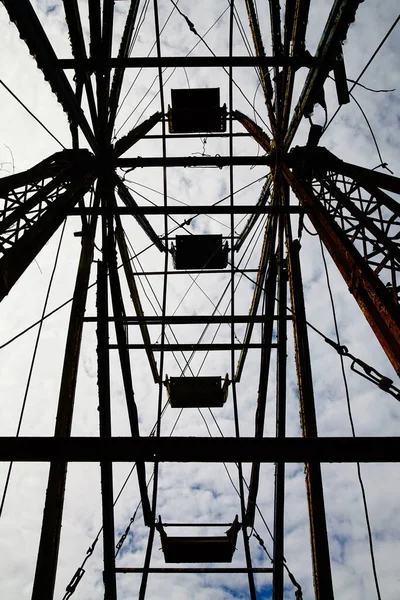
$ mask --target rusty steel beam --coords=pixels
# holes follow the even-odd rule
[[[276,264],[275,260],[271,260],[270,268],[267,276],[265,290],[265,310],[262,316],[264,321],[262,332],[262,338],[263,346],[261,350],[259,380],[256,415],[255,420],[255,437],[261,439],[264,434],[264,428],[267,396],[269,377],[273,328],[274,323],[270,316],[274,312],[275,302],[276,278]],[[252,466],[249,487],[245,521],[247,527],[254,527],[255,512],[259,485],[260,466],[260,462],[254,462]]]
[[[131,209],[131,213],[155,247],[162,252],[168,251],[163,242],[154,230],[144,214],[139,214],[136,210],[138,206],[131,193],[122,180],[116,175],[114,179],[118,194],[127,207]]]
[[[160,376],[154,354],[150,349],[151,341],[147,324],[147,319],[144,315],[139,293],[136,283],[133,270],[120,220],[119,218],[115,219],[117,224],[115,233],[122,264],[133,305],[135,309],[137,317],[139,321],[139,325],[145,349],[155,384],[160,383]],[[160,317],[160,323],[164,320]]]
[[[22,221],[28,221],[28,214],[38,205],[40,205],[55,191],[59,192],[60,187],[66,181],[65,173],[62,172],[55,175],[55,177],[43,185],[43,187],[31,195],[30,196],[26,195],[26,199],[12,210],[6,210],[6,214],[0,222],[0,235],[4,235],[15,223]],[[55,195],[61,198],[62,192]],[[29,193],[29,188],[23,191]],[[52,177],[49,174],[45,177]],[[32,185],[36,185],[34,181]]]
[[[276,415],[275,434],[277,438],[282,439],[286,438],[286,413],[287,391],[287,318],[288,266],[285,251],[286,216],[279,216],[278,229],[277,257],[278,308],[278,317],[276,334],[277,338],[276,385]],[[285,485],[286,464],[282,461],[277,461],[275,465],[274,500],[274,536],[273,559],[274,568],[273,581],[273,600],[283,600],[284,592],[284,547]],[[285,183],[279,189],[279,201],[283,204],[288,203],[289,195],[288,187]]]
[[[256,415],[255,420],[255,437],[261,439],[264,434],[264,427],[270,367],[272,337],[273,333],[273,319],[269,318],[269,315],[274,314],[276,282],[276,262],[272,259],[266,281],[265,292],[265,308],[263,316],[264,322],[262,333],[263,348],[261,350],[259,380]],[[252,465],[248,494],[245,522],[247,527],[254,527],[255,512],[259,485],[260,466],[260,462],[254,462]]]
[[[275,217],[269,217],[265,229],[263,243],[257,276],[254,286],[254,290],[251,305],[249,311],[250,320],[247,325],[242,344],[240,345],[235,344],[236,349],[243,348],[238,359],[235,375],[235,381],[240,382],[245,362],[249,349],[258,346],[265,351],[265,342],[260,344],[254,344],[250,342],[254,328],[255,321],[251,318],[256,315],[259,307],[262,296],[265,291],[265,282],[269,268],[274,274],[274,267],[270,265],[274,259],[277,223]],[[270,347],[273,348],[278,345],[271,343]]]
[[[269,217],[265,230],[258,272],[254,288],[253,296],[248,316],[253,317],[257,312],[263,292],[265,291],[264,287],[268,269],[271,268],[271,262],[273,258],[275,250],[276,230],[277,225],[276,218]],[[248,349],[256,345],[250,343],[251,338],[254,328],[254,323],[251,319],[247,325],[243,341],[243,348],[238,360],[235,376],[235,381],[239,382],[242,374],[246,358],[248,353]],[[265,346],[263,343],[259,346],[265,350]],[[276,346],[276,344],[271,344],[271,348]]]
[[[241,123],[250,134],[260,145],[266,153],[271,153],[271,141],[268,135],[251,119],[244,114],[237,110],[233,110],[232,116]],[[268,163],[272,166],[274,164],[271,159]]]
[[[234,323],[247,323],[251,321],[255,323],[265,323],[270,320],[277,320],[278,316],[271,314],[245,315],[214,315],[184,315],[180,316],[176,315],[168,315],[164,316],[136,314],[138,316],[126,316],[122,319],[125,324],[129,325],[142,324],[151,325],[172,324],[176,325],[183,324],[195,324],[222,323],[227,324]],[[86,316],[84,322],[96,322],[96,317]],[[109,317],[110,322],[117,319],[114,317]],[[138,273],[132,273],[132,277],[138,276]],[[160,382],[158,377],[155,383]],[[143,310],[140,305],[139,311]],[[158,273],[162,276],[163,272]],[[288,319],[292,318],[289,314]]]
[[[95,149],[96,145],[93,133],[79,104],[68,80],[61,66],[57,66],[57,57],[49,40],[29,0],[20,0],[16,2],[12,0],[2,0],[11,20],[16,26],[22,39],[26,42],[30,53],[35,59],[39,69],[43,72],[44,77],[49,83],[52,90],[56,95],[64,110],[67,114],[71,122],[79,126],[91,147]]]
[[[320,40],[316,54],[316,63],[310,70],[305,82],[284,140],[284,147],[286,151],[289,148],[304,114],[312,111],[313,104],[316,102],[316,96],[322,89],[329,72],[333,67],[333,62],[337,48],[346,38],[348,29],[355,18],[355,15],[361,0],[335,0],[331,10],[323,33]]]
[[[310,355],[305,308],[299,255],[300,245],[298,241],[292,242],[290,232],[288,238],[288,257],[289,277],[292,311],[294,316],[293,323],[295,350],[295,357],[297,374],[302,434],[304,438],[318,439]],[[320,464],[314,461],[305,461],[305,474],[310,527],[315,596],[316,600],[334,600],[328,539],[321,469]]]
[[[90,224],[82,239],[82,246],[72,304],[64,358],[54,436],[54,442],[66,440],[70,437],[71,432],[78,368],[88,287],[94,248],[94,241],[97,221],[97,217],[92,217]],[[59,456],[57,452],[48,458],[51,461],[44,509],[42,527],[32,596],[32,600],[52,600],[53,596],[57,567],[60,537],[61,531],[68,458]]]
[[[5,233],[8,228],[18,221],[26,221],[28,213],[38,205],[43,203],[51,193],[59,188],[65,183],[72,180],[76,180],[78,175],[83,173],[84,163],[89,172],[92,165],[91,154],[86,150],[64,150],[49,157],[33,167],[23,172],[8,176],[0,179],[0,193],[4,206],[3,211],[0,211],[0,235]],[[24,188],[21,191],[22,201],[18,201],[18,188]],[[9,203],[17,206],[13,208],[7,208]],[[43,186],[35,192],[31,191],[40,186]],[[50,178],[48,184],[43,182]]]
[[[320,173],[314,169],[314,175],[316,180],[324,190],[328,191],[331,197],[336,199],[341,208],[345,208],[354,220],[356,221],[372,234],[373,237],[385,247],[390,257],[398,261],[400,266],[400,248],[388,237],[387,232],[384,231],[376,224],[374,219],[368,217],[345,192],[341,189],[324,174]],[[400,219],[400,208],[398,204],[395,209],[395,213]],[[393,204],[396,204],[393,199]],[[369,210],[372,210],[370,205]]]
[[[253,213],[249,218],[246,223],[243,229],[239,235],[239,239],[235,243],[234,247],[235,251],[239,250],[250,233],[253,229],[258,219],[260,213]],[[265,207],[266,204],[270,197],[271,188],[272,184],[272,180],[271,176],[268,176],[264,184],[258,200],[255,206],[258,207]],[[232,205],[231,209],[233,214],[237,213],[236,212],[236,207]]]
[[[291,65],[296,68],[305,67],[310,67],[315,63],[315,59],[309,55],[300,57],[248,56],[189,56],[185,57],[179,56],[161,56],[116,58],[112,58],[106,62],[110,67],[118,69],[127,68],[154,68],[183,67],[187,68],[196,67],[227,67],[231,66],[238,67],[261,67],[286,66]],[[94,71],[99,68],[99,61],[93,57],[86,60],[78,61],[72,58],[61,58],[56,61],[56,65],[64,69],[85,70]],[[89,4],[94,1],[98,0],[89,0]]]
[[[140,0],[133,0],[130,5],[126,20],[118,54],[118,58],[120,61],[129,57],[130,48],[136,21]],[[109,128],[112,132],[115,123],[116,113],[117,113],[120,96],[125,69],[124,65],[115,69],[111,87],[109,105]]]
[[[254,3],[253,0],[245,0],[253,41],[256,56],[265,59],[266,55],[262,40],[261,32]],[[270,76],[268,69],[265,65],[259,67],[260,84],[263,90],[265,102],[267,109],[270,123],[272,131],[276,134],[276,119],[272,103],[273,91]]]
[[[131,168],[129,169],[148,167],[200,167],[213,166],[220,167],[232,165],[237,166],[272,165],[272,160],[271,156],[217,156],[188,156],[148,157],[121,158],[116,160],[116,166],[123,168]]]
[[[148,133],[157,123],[161,121],[162,117],[163,116],[161,112],[156,112],[156,113],[135,127],[127,134],[115,142],[114,151],[116,156],[119,157],[123,154]]]
[[[263,343],[247,343],[243,342],[243,343],[194,343],[193,344],[187,343],[177,343],[161,344],[154,343],[149,346],[142,344],[128,344],[128,348],[132,350],[139,350],[148,348],[155,352],[171,352],[186,351],[190,352],[195,351],[215,351],[238,350],[259,349],[263,347]],[[118,345],[110,343],[109,348],[113,350],[118,349]],[[271,347],[275,348],[277,344],[273,343]]]
[[[280,6],[279,0],[269,0],[271,32],[273,55],[275,57],[282,57],[283,51],[281,29]],[[274,107],[277,124],[277,128],[276,132],[279,136],[274,139],[278,144],[282,134],[281,128],[282,110],[282,79],[277,64],[274,68],[274,86],[275,90]]]
[[[87,56],[85,43],[78,3],[78,0],[63,0],[66,21],[68,28],[71,47],[73,56],[77,61],[86,60]],[[85,87],[93,128],[95,128],[97,120],[97,111],[94,96],[93,88],[90,76],[90,71],[86,70],[82,72],[76,72],[76,76],[78,79],[82,79]]]
[[[352,178],[367,189],[381,188],[385,190],[400,194],[400,178],[374,170],[365,168],[358,165],[346,162],[340,159],[324,147],[318,147],[317,151],[308,153],[306,148],[299,148],[291,152],[290,155],[295,161],[297,156],[302,160],[310,161],[310,165],[339,173],[348,177]],[[388,208],[400,216],[400,204],[394,200],[390,199],[388,204]]]
[[[132,437],[136,439],[140,437],[139,426],[139,416],[133,386],[132,375],[126,330],[122,320],[125,315],[125,311],[114,246],[114,240],[110,231],[110,239],[108,253],[108,263],[110,282],[110,288],[114,315],[116,319],[114,323],[115,327],[121,369],[125,395],[130,429]],[[143,461],[137,461],[136,468],[141,499],[144,521],[147,526],[151,526],[151,510],[147,490],[145,466]],[[108,339],[103,339],[106,353],[109,358],[108,345]]]
[[[4,298],[9,292],[13,286],[26,269],[33,261],[40,251],[56,231],[66,217],[71,207],[75,205],[89,187],[93,179],[93,174],[85,175],[71,182],[64,193],[59,196],[55,202],[53,202],[40,218],[36,221],[6,253],[0,260],[0,300]]]
[[[311,221],[349,288],[350,292],[354,297],[398,375],[400,375],[400,315],[399,310],[386,287],[369,266],[352,243],[320,202],[313,195],[311,189],[305,187],[285,165],[283,171],[286,179],[301,203],[313,209],[309,216]]]
[[[273,463],[279,460],[289,463],[370,463],[391,463],[400,462],[400,437],[363,437],[277,438],[256,438],[241,437],[239,443],[236,437],[215,438],[205,437],[154,437],[134,439],[130,437],[97,438],[91,437],[0,437],[0,461],[37,462],[50,462],[56,457],[59,461],[80,462],[97,462],[108,459],[114,462],[133,462],[140,460],[154,464],[154,461],[163,462],[179,462],[220,463],[250,462]]]
[[[198,214],[253,214],[303,214],[307,213],[311,210],[301,205],[291,205],[286,207],[269,205],[234,205],[233,207],[220,204],[214,204],[212,205],[202,205],[180,206],[173,205],[165,207],[164,205],[154,206],[136,206],[135,209],[136,214],[160,215],[167,214],[173,215]],[[132,209],[125,206],[118,206],[111,209],[87,207],[70,209],[68,215],[94,214],[104,214],[107,212],[114,214],[123,215],[132,214]]]
[[[0,194],[2,198],[9,193],[13,189],[28,185],[50,177],[54,177],[63,172],[67,173],[67,168],[76,165],[86,162],[90,163],[92,155],[88,150],[83,149],[79,150],[63,150],[55,153],[44,159],[37,164],[27,170],[0,178]]]
[[[310,4],[310,0],[288,0],[286,4],[285,21],[284,54],[285,58],[300,58],[306,56],[305,38],[309,11]],[[284,93],[282,123],[282,130],[286,135],[292,101],[296,64],[291,63],[283,68],[284,74],[283,79]]]

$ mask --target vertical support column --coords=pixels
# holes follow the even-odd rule
[[[268,386],[269,378],[271,353],[274,324],[275,298],[277,274],[275,256],[271,256],[267,276],[264,281],[265,291],[263,312],[265,320],[262,326],[262,344],[259,381],[257,405],[255,425],[255,438],[262,438],[264,434],[264,427]],[[246,527],[254,527],[256,504],[259,484],[260,464],[255,462],[252,466],[246,512]]]
[[[154,466],[152,499],[151,512],[151,521],[142,577],[139,593],[139,600],[144,600],[146,592],[150,565],[155,533],[155,525],[157,501],[159,469],[159,463],[155,461]],[[162,308],[161,345],[164,346],[165,340],[165,323],[167,292],[168,250],[168,217],[167,210],[165,210],[164,221],[165,247],[166,247],[164,267]],[[159,64],[158,71],[162,120],[162,154],[165,161],[167,151],[166,146],[165,104],[164,100],[163,75],[161,66]],[[164,370],[164,350],[160,354],[158,408],[156,432],[156,436],[159,437],[161,433],[162,403],[163,385],[162,381]],[[158,0],[153,0],[157,56],[161,57],[160,27],[159,23],[158,4]],[[167,187],[167,172],[165,164],[163,167],[163,194],[164,208],[167,209],[168,202]]]
[[[111,429],[110,375],[109,350],[108,298],[107,269],[106,262],[98,262],[97,269],[97,337],[99,409],[100,431],[100,438],[110,438],[112,434]],[[103,522],[103,542],[104,570],[103,575],[105,591],[105,600],[116,600],[117,596],[116,591],[115,561],[114,554],[115,543],[114,528],[113,491],[112,466],[111,461],[100,462]],[[103,235],[103,255],[107,253],[107,244]]]
[[[234,349],[235,335],[235,244],[234,232],[235,230],[234,215],[234,189],[233,166],[231,161],[229,169],[230,206],[231,210],[230,216],[231,246],[231,314],[232,318],[231,331],[231,341],[232,347],[231,356],[232,390],[233,403],[235,426],[235,436],[240,439],[238,404],[236,391],[235,368],[235,353]],[[246,510],[245,506],[242,463],[238,462],[238,467],[240,502],[242,525],[242,531],[244,548],[248,578],[249,592],[249,596],[251,600],[256,600],[256,593],[249,541],[246,524]],[[231,0],[230,5],[229,48],[229,55],[232,60],[233,55],[233,42],[234,0]],[[232,115],[233,107],[233,68],[231,60],[229,68],[229,111]],[[233,141],[233,122],[231,118],[229,121],[229,154],[231,160],[234,154]]]
[[[66,344],[55,429],[55,437],[70,437],[71,431],[79,359],[88,286],[93,253],[97,217],[93,216],[89,225],[82,239],[82,246],[75,287]],[[53,600],[57,567],[67,470],[67,463],[53,459],[50,465],[49,475],[35,575],[32,596],[32,600]],[[98,207],[97,198],[93,206]]]
[[[317,438],[317,428],[309,348],[301,272],[299,256],[300,244],[297,240],[293,242],[289,236],[288,245],[289,276],[292,307],[294,317],[294,331],[296,363],[298,381],[301,422],[303,437]],[[315,596],[316,600],[334,600],[327,530],[322,481],[321,466],[317,461],[305,464],[307,497],[309,513]]]
[[[130,427],[132,438],[139,438],[139,419],[137,407],[135,400],[130,362],[129,352],[123,320],[125,316],[125,312],[120,281],[118,273],[114,243],[113,237],[113,243],[109,250],[108,256],[109,258],[108,262],[110,282],[110,287],[115,323],[115,328],[123,382],[127,406],[128,416]],[[149,526],[151,523],[151,511],[150,504],[147,492],[145,462],[138,460],[136,463],[136,469],[137,473],[144,519],[145,524]]]
[[[286,379],[287,347],[287,267],[284,255],[285,216],[281,215],[279,221],[278,256],[278,300],[277,343],[278,347],[277,354],[277,385],[276,408],[276,437],[284,438],[286,434]],[[273,578],[273,600],[283,600],[284,588],[284,515],[285,485],[285,465],[284,461],[278,461],[275,466],[274,522],[274,544],[273,561],[274,565]]]

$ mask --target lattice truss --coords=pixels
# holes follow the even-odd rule
[[[315,198],[323,205],[376,275],[377,274],[390,292],[394,300],[398,305],[400,290],[400,219],[398,203],[385,192],[378,189],[365,189],[357,181],[342,174],[329,170],[325,173],[316,172],[311,184]]]
[[[66,200],[72,207],[84,198],[85,192],[85,183],[82,178],[76,183],[78,169],[76,161],[72,166],[68,156],[87,158],[87,152],[77,153],[60,153],[44,161],[39,165],[21,175],[3,178],[0,185],[0,226],[2,233],[0,237],[0,251],[2,256],[46,214],[52,204],[57,204],[59,211]]]

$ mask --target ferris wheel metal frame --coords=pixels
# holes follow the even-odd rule
[[[2,0],[9,16],[69,118],[73,148],[59,151],[27,171],[0,179],[0,195],[3,201],[0,229],[0,296],[2,300],[69,215],[81,217],[81,251],[69,322],[54,438],[0,438],[0,460],[50,462],[50,468],[32,599],[53,599],[68,461],[101,462],[105,598],[117,600],[116,574],[129,571],[143,574],[138,598],[145,598],[148,577],[154,573],[246,572],[250,599],[257,599],[254,573],[272,573],[273,600],[283,600],[285,563],[284,555],[285,462],[304,462],[310,525],[315,599],[334,599],[321,472],[321,462],[400,461],[399,438],[318,438],[299,241],[293,236],[291,216],[308,217],[395,370],[400,376],[400,289],[399,204],[389,193],[400,194],[400,178],[345,162],[319,145],[323,127],[312,125],[306,146],[293,148],[292,143],[302,118],[310,115],[316,104],[324,105],[323,88],[329,74],[333,71],[339,106],[350,101],[342,48],[360,1],[335,0],[314,57],[307,52],[305,40],[310,0],[287,1],[283,24],[278,1],[270,0],[272,55],[266,53],[254,1],[245,0],[255,56],[236,56],[233,49],[234,3],[230,3],[229,56],[163,56],[157,0],[153,3],[157,56],[133,57],[129,54],[141,2],[131,1],[117,56],[112,56],[114,0],[89,0],[90,53],[87,52],[78,0],[63,0],[73,58],[58,58],[29,0]],[[162,520],[157,521],[157,483],[159,464],[173,461],[238,464],[239,510],[245,566],[238,568],[151,568],[155,534]],[[171,254],[168,216],[191,215],[226,214],[230,219],[228,270],[230,274],[230,315],[173,315],[166,311]],[[161,436],[162,400],[166,393],[164,359],[166,353],[203,351],[227,352],[230,363],[229,379],[236,436],[224,438]],[[227,133],[215,132],[210,135],[228,137],[228,155],[177,156],[167,154],[167,140],[178,132],[167,133],[170,118],[164,95],[164,67],[225,68],[228,74]],[[115,561],[114,497],[112,462],[135,461],[144,522],[150,530],[143,568],[117,568]],[[81,340],[85,322],[96,323],[100,438],[71,437]],[[229,168],[229,205],[174,207],[169,203],[167,189],[169,167]],[[129,214],[159,252],[164,280],[160,314],[150,317],[143,310],[121,219]],[[113,134],[125,71],[131,68],[157,68],[161,108],[114,142]],[[253,567],[248,530],[254,527],[261,464],[275,462],[274,537],[273,568]],[[235,311],[235,274],[246,271],[235,264],[239,243],[253,230],[260,215],[267,219],[249,315]],[[159,386],[157,425],[151,438],[139,435],[139,409],[134,394],[130,352],[138,349],[146,355],[154,383]],[[271,134],[234,106],[234,72],[236,68],[257,68]],[[258,397],[254,407],[254,437],[240,436],[237,388],[249,352],[260,351]],[[161,167],[164,181],[163,203],[156,206],[140,206],[122,178],[119,169],[142,169]],[[290,438],[286,436],[287,330],[290,322],[293,327],[302,438]],[[241,165],[265,165],[271,172],[259,198],[251,207],[234,202],[233,169]],[[131,436],[114,438],[111,425],[110,352],[117,351],[121,369]],[[232,324],[229,342],[220,343],[170,343],[165,328],[174,324],[208,324]],[[271,353],[277,353],[276,438],[263,437]],[[85,315],[96,236],[100,231],[102,259],[97,262],[97,315]],[[123,156],[153,132],[154,127],[161,127],[162,156]],[[239,156],[234,154],[235,124],[258,144],[264,155]],[[370,366],[354,361],[376,385],[397,396],[393,382],[376,374]],[[302,66],[309,70],[296,106],[292,110],[295,73]],[[136,314],[129,315],[121,281],[121,266]],[[128,324],[135,326],[141,334],[141,342],[130,344],[125,330]],[[238,240],[233,217],[246,214],[249,218]],[[251,463],[251,475],[246,494],[241,463]],[[151,223],[154,216],[163,217],[164,233],[160,236]],[[247,325],[242,343],[235,339],[234,324]],[[155,323],[161,326],[160,342],[151,341],[150,327]],[[146,466],[153,466],[153,492],[149,496]],[[254,325],[262,323],[262,341],[254,342]],[[83,573],[78,570],[70,588],[71,596]],[[202,137],[201,128],[180,137]],[[74,72],[75,90],[65,72]],[[183,15],[192,31],[201,38],[187,16]],[[111,326],[115,327],[115,343],[110,343]],[[84,196],[91,190],[94,201],[88,203]],[[346,355],[346,348],[336,344],[336,351]],[[81,149],[81,137],[89,148]],[[83,96],[89,113],[83,111]]]

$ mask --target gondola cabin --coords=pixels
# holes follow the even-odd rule
[[[205,234],[203,235],[188,235],[176,236],[175,241],[176,245],[171,248],[175,269],[179,270],[208,269],[225,269],[228,263],[228,255],[229,251],[228,244],[223,242],[222,234]]]
[[[176,377],[166,378],[165,384],[168,392],[168,397],[171,407],[176,408],[222,407],[225,403],[227,399],[229,382],[228,375],[226,375],[224,381],[219,377]]]
[[[168,106],[168,121],[170,133],[193,133],[224,132],[226,129],[226,105],[220,106],[220,92],[219,88],[194,88],[190,89],[171,89],[171,102],[172,106]]]
[[[160,534],[163,553],[166,563],[231,563],[236,548],[237,534],[241,527],[237,514],[231,526],[223,536],[193,537],[195,536],[170,536],[166,533],[160,516],[156,527]]]

